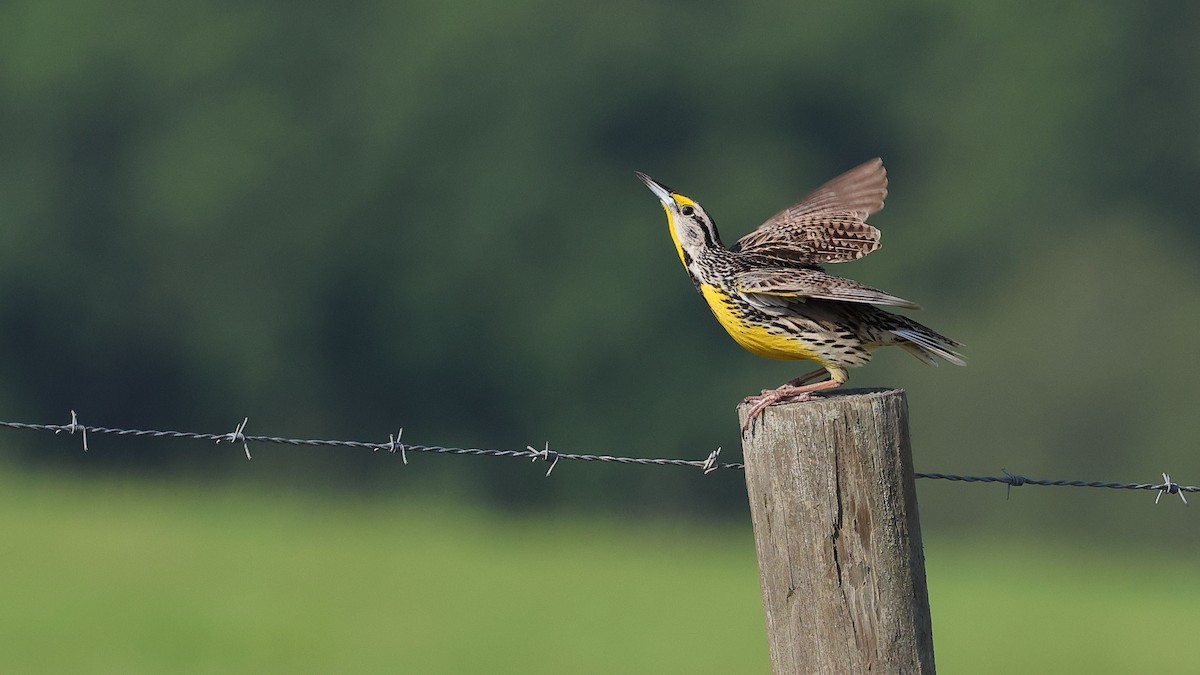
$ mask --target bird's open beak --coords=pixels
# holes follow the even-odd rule
[[[671,190],[655,181],[647,175],[639,171],[635,172],[638,177],[660,200],[664,206],[674,206],[676,203]]]

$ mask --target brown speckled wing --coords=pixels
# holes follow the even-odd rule
[[[833,276],[817,270],[777,268],[751,270],[736,274],[733,279],[735,288],[743,293],[749,293],[789,297],[811,298],[849,302],[888,305],[915,309],[919,306],[909,301],[849,279]]]
[[[762,254],[804,263],[834,263],[858,259],[880,247],[880,231],[864,222],[868,216],[882,208],[887,194],[887,179],[882,160],[876,158],[834,178],[794,205],[780,212],[738,241],[730,250],[737,252]]]

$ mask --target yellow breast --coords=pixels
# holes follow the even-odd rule
[[[700,284],[700,290],[705,300],[719,322],[736,342],[749,351],[757,355],[770,358],[790,360],[811,360],[820,361],[815,352],[796,337],[774,333],[758,323],[746,321],[744,314],[726,293],[711,284]]]

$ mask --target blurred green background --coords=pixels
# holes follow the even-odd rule
[[[11,0],[0,5],[0,405],[0,419],[64,424],[74,408],[84,424],[224,432],[249,415],[247,433],[381,441],[401,426],[409,443],[517,449],[547,441],[558,451],[701,459],[719,445],[734,460],[740,444],[733,406],[744,396],[798,375],[800,364],[760,360],[732,344],[696,296],[673,251],[661,209],[632,173],[641,169],[703,203],[731,241],[830,177],[876,155],[885,158],[891,180],[881,253],[833,270],[922,303],[918,319],[965,343],[970,367],[929,369],[902,353],[882,353],[850,383],[908,390],[916,470],[1104,480],[1199,482],[1192,345],[1200,329],[1200,83],[1200,7],[1192,3],[548,3],[174,3]],[[432,457],[255,446],[253,463],[237,447],[93,437],[86,456],[75,438],[0,432],[1,604],[0,670],[26,672],[388,670],[424,672],[764,672],[767,655],[741,474],[561,463],[550,480],[526,461]],[[1156,507],[1149,493],[999,487],[919,483],[939,663],[945,672],[1011,672],[1013,653],[1037,657],[1025,672],[1132,672],[1141,664],[1186,667],[1200,529],[1176,497]]]

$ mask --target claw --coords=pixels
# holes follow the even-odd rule
[[[754,404],[748,412],[745,420],[742,425],[741,429],[744,434],[756,419],[761,416],[767,407],[782,402],[800,402],[810,400],[812,392],[839,387],[841,382],[831,379],[816,383],[799,386],[790,382],[772,390],[763,390],[761,395],[746,398],[744,402],[753,402]]]

